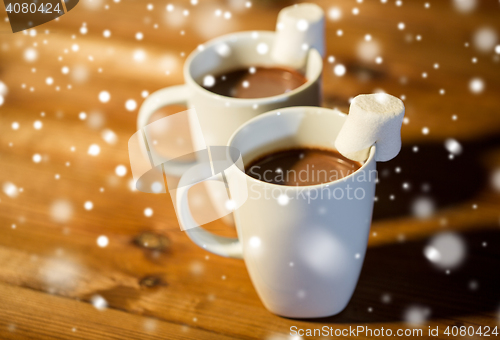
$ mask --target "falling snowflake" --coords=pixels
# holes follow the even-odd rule
[[[379,44],[371,39],[371,35],[369,40],[367,40],[366,35],[364,40],[359,42],[357,46],[357,56],[362,60],[368,62],[373,60],[379,56],[380,56],[381,49]]]
[[[471,280],[469,283],[469,289],[473,291],[477,290],[479,286],[479,283],[475,280]]]
[[[137,107],[137,102],[135,100],[131,99],[130,99],[126,101],[125,106],[128,111],[134,111]]]
[[[438,234],[432,238],[428,244],[424,249],[424,254],[427,259],[438,267],[444,269],[451,269],[459,266],[465,258],[466,252],[466,246],[464,240],[457,234],[450,232],[447,232]]]
[[[225,43],[221,43],[215,47],[215,52],[216,50],[217,54],[223,57],[227,57],[230,56],[232,51],[229,45]]]
[[[106,309],[108,307],[108,303],[102,296],[98,295],[93,295],[91,299],[91,302],[92,304],[96,309],[101,311]]]
[[[480,78],[473,78],[469,83],[469,89],[472,93],[477,94],[478,94],[484,91],[485,87],[485,85],[484,81]]]
[[[164,189],[164,184],[161,183],[156,181],[151,184],[151,189],[153,193],[159,193],[163,191]],[[135,185],[133,185],[134,187],[135,189]]]
[[[115,168],[115,172],[117,176],[121,177],[125,176],[127,172],[127,168],[123,165],[119,165]]]
[[[277,200],[279,205],[284,206],[288,205],[289,201],[289,197],[285,194],[280,194],[282,195],[279,195]]]
[[[392,298],[390,294],[386,293],[384,293],[381,297],[381,301],[386,304],[389,304],[392,300]]]
[[[118,138],[116,134],[116,133],[109,129],[105,129],[101,132],[101,136],[106,143],[113,145],[117,143]]]
[[[147,217],[151,217],[153,214],[153,209],[151,208],[145,208],[144,213],[145,216]]]
[[[500,192],[500,168],[494,171],[491,177],[491,182],[493,189],[497,191],[498,192]]]
[[[453,0],[453,4],[455,9],[460,12],[464,13],[468,13],[473,11],[477,6],[477,0]]]
[[[342,12],[340,8],[336,7],[333,7],[328,10],[328,16],[330,20],[334,21],[338,21],[342,16]]]
[[[99,145],[95,144],[91,144],[89,147],[88,152],[88,154],[92,156],[96,156],[99,155],[100,151],[100,149]]]
[[[72,71],[70,74],[71,79],[76,83],[84,83],[88,80],[90,71],[88,69],[85,65],[76,65],[72,67]]]
[[[42,159],[42,156],[39,154],[34,154],[32,158],[33,162],[36,163],[40,163]]]
[[[334,74],[340,77],[341,76],[343,76],[346,72],[346,68],[345,66],[341,64],[337,64],[334,68]]]
[[[403,317],[405,321],[406,322],[413,325],[420,325],[424,323],[430,316],[431,312],[430,308],[421,306],[409,306],[404,312]]]
[[[203,86],[206,87],[210,87],[214,86],[216,81],[214,76],[210,75],[206,75],[203,79]]]
[[[105,91],[101,91],[98,96],[100,102],[105,103],[109,102],[109,101],[111,97],[109,93],[110,92]]]
[[[230,199],[226,201],[225,206],[227,210],[232,211],[236,208],[236,203],[235,201]]]
[[[260,238],[256,236],[252,236],[249,240],[249,246],[253,248],[259,248],[261,245],[261,240]]]
[[[19,192],[19,190],[15,184],[11,182],[5,182],[3,185],[3,192],[8,196],[12,198],[14,198],[18,196]]]
[[[474,33],[473,40],[474,47],[479,51],[485,53],[492,51],[497,43],[498,38],[495,29],[488,27],[484,27],[479,29]]]
[[[137,62],[141,62],[145,60],[146,58],[146,54],[144,50],[138,49],[133,52],[133,60]]]
[[[32,62],[36,61],[38,57],[38,53],[36,49],[32,48],[27,48],[24,52],[23,57],[24,55],[24,60],[28,62]]]
[[[61,199],[53,202],[50,208],[50,214],[53,220],[57,222],[62,223],[68,222],[71,218],[73,214],[73,207],[72,205],[69,201]]]
[[[8,86],[7,88],[6,84],[1,81],[0,82],[0,94],[1,96],[5,96],[6,95],[8,91]]]
[[[300,19],[299,21],[298,19],[296,26],[297,30],[304,32],[304,31],[308,30],[309,26],[308,21],[304,19]]]
[[[267,54],[269,50],[269,46],[265,43],[262,42],[257,45],[257,53],[261,55]]]
[[[434,201],[430,198],[426,197],[419,197],[412,202],[411,209],[414,216],[421,219],[425,219],[431,217],[433,214],[435,210],[435,205]]]
[[[106,247],[109,244],[109,240],[107,236],[102,235],[97,238],[97,245],[102,248]]]
[[[460,155],[462,152],[462,145],[456,140],[452,138],[448,138],[450,139],[445,140],[445,147],[451,154],[456,155]]]
[[[84,204],[85,211],[86,210],[92,210],[93,208],[93,202],[89,201],[86,201]]]

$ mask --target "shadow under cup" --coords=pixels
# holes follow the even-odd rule
[[[252,178],[236,167],[227,177],[230,193],[237,192],[244,185],[248,194],[247,200],[234,212],[237,231],[243,248],[243,256],[251,278],[259,296],[267,309],[278,315],[297,318],[313,318],[334,315],[343,310],[351,298],[357,283],[366,251],[374,202],[376,176],[375,149],[373,145],[368,158],[358,170],[344,178],[323,184],[304,186],[288,186],[272,184]],[[335,150],[334,142],[346,118],[342,112],[316,107],[291,107],[266,113],[249,121],[234,133],[228,145],[241,151],[243,163],[247,164],[262,155],[285,149],[307,147]]]

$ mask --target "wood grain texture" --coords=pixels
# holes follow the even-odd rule
[[[427,10],[423,1],[404,1],[401,7],[390,1],[317,1],[327,11],[335,5],[343,12],[340,21],[327,20],[327,54],[335,57],[334,63],[324,62],[324,106],[347,110],[350,97],[380,89],[404,98],[409,122],[402,127],[403,149],[396,159],[378,165],[380,177],[368,252],[358,286],[348,307],[339,315],[318,320],[290,320],[269,313],[260,302],[242,262],[209,254],[198,248],[180,231],[169,195],[153,195],[130,190],[127,141],[136,130],[136,111],[125,110],[126,100],[143,101],[142,93],[183,82],[182,67],[187,54],[205,41],[219,35],[242,30],[273,30],[279,9],[289,3],[255,1],[250,9],[238,9],[235,2],[206,0],[193,7],[189,1],[175,1],[175,12],[166,12],[164,2],[149,1],[155,9],[148,11],[144,1],[81,0],[79,6],[58,20],[36,28],[36,34],[0,34],[0,80],[9,88],[0,109],[0,333],[1,339],[287,339],[292,325],[305,329],[327,325],[337,330],[362,325],[395,330],[415,327],[405,322],[405,313],[415,306],[430,309],[429,320],[417,328],[440,327],[439,339],[449,339],[443,332],[447,326],[497,326],[500,301],[498,268],[500,256],[500,196],[491,179],[500,167],[500,100],[500,56],[493,51],[481,53],[474,46],[474,34],[479,28],[490,27],[500,35],[498,2],[481,2],[471,14],[457,13],[449,1],[434,1]],[[467,245],[467,257],[462,266],[448,274],[431,266],[422,253],[431,236],[447,231],[457,232]],[[360,57],[358,51],[368,33],[379,48],[382,64]],[[411,212],[416,198],[432,201],[435,212],[426,218],[418,218]],[[446,138],[457,138],[464,150],[451,161],[443,143]],[[217,220],[206,227],[224,235],[235,235],[234,230]],[[472,78],[482,78],[486,89],[477,95],[468,90]],[[108,308],[100,312],[90,303],[98,294],[108,302]],[[111,129],[117,136],[116,144],[105,143],[101,135],[104,129]],[[4,194],[4,183],[14,183],[20,191],[16,198]],[[347,67],[346,75],[338,78],[332,70],[339,62]],[[109,103],[100,103],[97,95],[104,90],[112,94]],[[23,57],[30,47],[37,51],[37,59],[30,62]],[[95,158],[86,152],[91,144],[98,144],[101,152]],[[8,28],[3,7],[0,11],[0,33]],[[114,171],[119,164],[127,166],[127,175],[119,178]],[[98,247],[96,241],[103,234],[110,240],[107,248]],[[214,14],[216,9],[233,13],[229,21]],[[155,212],[149,219],[143,213],[147,206]],[[159,113],[158,117],[181,109],[176,107]],[[41,154],[42,162],[33,163],[33,154]],[[93,210],[84,209],[85,201],[93,201]],[[43,122],[40,131],[32,127],[36,120]],[[103,38],[103,30],[111,30],[111,38]],[[142,41],[134,39],[137,32],[145,34]],[[145,61],[137,62],[137,54],[144,53]],[[422,135],[422,127],[429,127],[430,134]],[[399,22],[405,22],[405,30],[396,28]],[[85,121],[78,118],[81,111],[87,114]],[[53,78],[53,85],[46,85],[47,76]],[[201,197],[209,210],[208,197]],[[84,23],[88,33],[79,33]],[[359,15],[351,14],[354,7],[359,9]]]

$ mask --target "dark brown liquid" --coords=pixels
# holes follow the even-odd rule
[[[292,69],[277,67],[268,68],[266,67],[251,67],[243,69],[239,69],[226,72],[215,77],[215,83],[211,86],[206,86],[208,82],[203,82],[203,87],[210,91],[223,96],[238,98],[257,98],[268,97],[282,94],[295,89],[306,83],[307,79],[300,73]]]
[[[346,158],[336,151],[316,148],[299,148],[280,151],[269,154],[259,158],[250,163],[246,168],[246,174],[254,178],[265,182],[290,186],[298,186],[313,185],[325,183],[340,179],[349,175],[361,167],[360,163]]]

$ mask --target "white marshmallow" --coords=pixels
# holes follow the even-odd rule
[[[281,10],[278,16],[275,40],[271,51],[271,55],[274,61],[280,64],[296,68],[300,68],[304,65],[309,49],[314,48],[324,57],[325,51],[324,33],[325,29],[324,11],[317,5],[309,3],[303,3],[284,8]]]
[[[376,93],[378,94],[359,95],[354,98],[351,103],[348,116],[335,141],[335,146],[341,154],[350,159],[358,161],[364,161],[368,158],[369,150],[372,145],[376,144],[376,153],[375,157],[376,161],[387,161],[395,157],[399,152],[401,148],[401,128],[405,110],[403,102],[398,98],[385,93]]]

